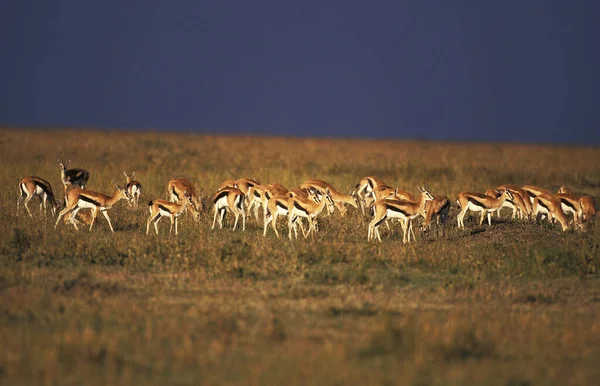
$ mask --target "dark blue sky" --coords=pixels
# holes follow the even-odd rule
[[[295,135],[387,137],[532,142],[600,143],[600,1],[535,0],[509,1],[250,1],[7,1],[0,4],[0,126],[85,127]]]

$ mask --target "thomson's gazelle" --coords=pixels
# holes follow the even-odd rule
[[[457,203],[461,209],[461,212],[457,215],[458,228],[464,228],[464,217],[467,211],[470,210],[476,212],[481,212],[479,224],[481,226],[486,216],[488,217],[488,224],[491,225],[491,213],[497,210],[501,207],[505,200],[509,199],[512,200],[514,196],[509,190],[504,189],[499,197],[493,197],[480,193],[462,192],[458,194]]]
[[[68,189],[71,187],[79,187],[84,190],[90,175],[88,171],[84,169],[67,169],[68,164],[72,161],[63,162],[59,159],[57,159],[61,173],[61,180],[63,184],[64,190],[64,195],[66,199]]]
[[[355,187],[353,194],[356,197],[361,209],[362,214],[366,213],[365,212],[365,207],[369,207],[373,202],[372,198],[371,191],[378,186],[387,186],[380,178],[373,176],[368,176],[361,179]]]
[[[33,217],[28,207],[29,201],[35,196],[39,197],[40,201],[40,213],[45,214],[47,207],[47,203],[49,202],[51,209],[52,216],[55,215],[59,205],[55,198],[52,188],[49,182],[39,177],[33,176],[29,176],[23,178],[19,183],[19,187],[20,195],[17,201],[17,217],[19,214],[19,209],[20,203],[24,201],[24,205],[29,215]]]
[[[308,219],[309,227],[308,232],[304,235],[305,239],[312,231],[316,230],[315,219],[323,210],[326,204],[330,208],[330,212],[332,211],[335,204],[331,196],[329,188],[326,187],[320,202],[317,202],[299,197],[290,197],[288,204],[289,208],[288,217],[288,235],[291,240],[292,238],[292,225],[299,219],[304,218]]]
[[[427,201],[433,200],[433,196],[423,187],[419,187],[421,194],[418,202],[403,201],[392,198],[386,198],[376,201],[373,205],[374,219],[369,223],[368,230],[368,241],[375,237],[381,242],[379,230],[379,226],[388,219],[396,218],[400,221],[403,231],[403,243],[410,242],[411,233],[415,241],[414,232],[412,228],[412,219],[418,216],[422,213]]]
[[[569,225],[564,212],[561,206],[560,200],[550,194],[545,193],[541,193],[537,194],[533,201],[533,211],[536,216],[543,215],[547,216],[549,221],[552,221],[552,219],[556,219],[561,224],[563,232],[569,230]]]
[[[178,177],[179,178],[174,178],[168,181],[167,188],[168,199],[172,202],[178,202],[185,199],[185,194],[189,195],[194,205],[190,205],[189,208],[195,220],[199,221],[200,213],[203,209],[203,205],[200,197],[194,184],[186,178]]]
[[[213,223],[211,229],[214,229],[218,217],[219,228],[223,228],[223,221],[228,209],[235,215],[235,220],[233,230],[235,230],[240,216],[242,216],[242,230],[245,230],[245,220],[246,214],[244,207],[245,196],[240,189],[232,187],[228,187],[221,189],[214,195],[212,200],[214,205],[214,214]]]
[[[182,215],[188,206],[198,212],[194,202],[191,196],[187,191],[183,191],[181,199],[176,203],[165,200],[159,199],[152,201],[152,200],[148,203],[150,215],[147,221],[147,226],[146,235],[148,235],[151,223],[153,223],[157,236],[158,234],[158,221],[163,217],[169,217],[171,224],[169,234],[172,234],[173,225],[175,225],[175,234],[178,235],[178,217]]]
[[[101,212],[107,220],[112,233],[114,231],[107,211],[120,200],[124,198],[131,201],[132,197],[126,189],[115,184],[116,190],[112,196],[108,196],[97,192],[85,189],[74,189],[67,192],[66,207],[60,212],[55,225],[56,227],[64,215],[71,213],[70,221],[78,231],[76,216],[78,211],[83,208],[88,208],[92,210],[92,217],[89,230],[91,231],[98,213]]]
[[[354,207],[354,208],[358,208],[357,199],[352,195],[347,195],[342,193],[338,191],[330,184],[324,181],[320,180],[307,180],[300,185],[300,188],[309,189],[313,189],[319,191],[321,195],[325,194],[325,191],[328,190],[330,198],[334,201],[335,207],[339,210],[341,215],[343,216],[346,214],[347,210],[344,205],[348,204]]]
[[[135,209],[138,205],[139,199],[141,192],[141,183],[133,179],[136,173],[135,171],[129,176],[124,170],[123,173],[126,179],[126,183],[125,187],[132,197],[132,201],[128,204]]]

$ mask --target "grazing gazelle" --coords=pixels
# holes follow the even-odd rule
[[[233,230],[235,230],[240,216],[242,216],[242,230],[245,230],[245,224],[246,214],[244,207],[245,196],[240,189],[232,187],[226,187],[219,190],[213,197],[212,201],[214,205],[214,214],[213,223],[211,229],[214,229],[218,217],[219,228],[223,228],[223,221],[228,209],[235,215],[235,220]]]
[[[321,194],[325,194],[325,191],[328,190],[330,197],[335,204],[335,208],[337,208],[342,216],[346,215],[347,210],[344,205],[348,204],[355,208],[358,208],[357,200],[355,196],[351,195],[347,195],[342,193],[338,191],[330,184],[324,181],[320,180],[307,180],[300,185],[300,188],[309,189],[314,189],[320,192]]]
[[[533,205],[533,212],[537,219],[539,215],[547,216],[549,221],[556,219],[561,224],[563,232],[569,230],[569,225],[564,212],[561,206],[560,200],[550,194],[540,193],[534,198]]]
[[[497,189],[501,191],[501,190],[506,189],[512,192],[513,194],[518,193],[522,200],[525,207],[525,212],[522,213],[528,218],[530,218],[532,213],[532,200],[528,192],[516,185],[505,184],[498,187]]]
[[[543,193],[548,195],[552,195],[552,193],[547,190],[537,186],[529,185],[527,185],[522,187],[523,190],[526,191],[529,196],[530,200],[532,204],[535,197]],[[532,213],[534,212],[532,207]]]
[[[123,173],[126,179],[126,183],[125,187],[132,197],[133,199],[129,204],[131,208],[132,205],[134,209],[137,208],[141,191],[141,183],[133,179],[136,173],[135,171],[129,176],[124,170]]]
[[[596,214],[596,210],[595,201],[593,197],[589,196],[582,196],[580,199],[581,223],[589,223],[593,226]]]
[[[165,200],[159,199],[153,201],[149,201],[148,206],[149,206],[150,216],[147,221],[147,226],[146,235],[148,235],[151,223],[153,223],[157,236],[158,234],[158,229],[157,222],[163,217],[169,217],[171,224],[169,234],[172,234],[173,225],[175,225],[175,234],[178,235],[178,217],[185,212],[186,207],[194,208],[196,212],[198,212],[193,201],[191,196],[187,191],[183,191],[181,199],[176,203]]]
[[[304,236],[306,238],[312,231],[316,231],[315,221],[317,216],[321,213],[326,204],[331,212],[335,203],[332,197],[329,188],[325,188],[323,195],[319,202],[315,202],[314,200],[306,199],[299,197],[290,197],[288,203],[288,235],[291,241],[292,237],[292,227],[299,218],[307,218],[309,224],[309,228],[307,232]]]
[[[574,226],[579,226],[582,216],[580,202],[580,197],[575,195],[571,193],[558,193],[553,196],[558,199],[561,205],[561,208],[565,214],[570,213],[573,215],[573,220]]]
[[[178,177],[168,181],[167,188],[168,199],[172,202],[178,202],[185,199],[185,194],[189,195],[194,205],[189,206],[190,211],[195,221],[199,221],[200,213],[203,209],[203,205],[200,197],[197,192],[195,185],[186,178]]]
[[[353,194],[356,197],[361,209],[363,216],[365,212],[365,207],[369,207],[373,202],[371,192],[373,189],[379,186],[388,186],[378,177],[372,176],[368,176],[361,179],[355,187]]]
[[[290,191],[286,194],[278,194],[268,199],[267,206],[265,211],[263,231],[263,236],[266,236],[267,228],[270,222],[277,237],[280,237],[277,228],[277,218],[280,216],[289,216],[290,204],[293,204],[292,198],[295,198],[301,201],[307,201],[311,200],[316,203],[320,201],[312,191],[305,196],[301,195],[289,195]],[[303,226],[302,221],[299,221],[299,225],[304,235],[307,235]],[[295,234],[297,239],[297,233],[296,222],[294,221],[293,225]]]
[[[66,199],[68,189],[71,187],[79,187],[84,190],[90,175],[88,171],[84,169],[67,169],[68,164],[72,161],[63,162],[59,159],[57,159],[60,168],[61,174],[61,180],[63,184],[64,190],[64,195]]]
[[[505,189],[501,191],[500,196],[496,198],[479,193],[463,192],[459,193],[457,200],[457,204],[461,208],[461,212],[457,215],[458,228],[464,228],[464,217],[467,211],[470,210],[476,212],[481,212],[479,224],[481,226],[487,214],[487,216],[489,225],[491,225],[491,213],[499,209],[507,199],[511,200],[515,197],[509,190]]]
[[[428,229],[435,216],[437,225],[441,225],[444,226],[448,217],[450,208],[450,199],[446,196],[441,195],[437,195],[433,196],[433,200],[426,201],[423,213],[425,218],[425,219],[421,226],[421,231],[424,231]]]
[[[268,200],[275,196],[284,195],[288,193],[287,188],[277,183],[270,183],[266,185],[254,185],[248,189],[247,202],[248,200],[247,212],[250,213],[253,209],[256,220],[258,221],[258,211],[259,207],[263,207],[263,218],[266,213]]]
[[[118,201],[124,198],[131,201],[132,197],[125,188],[115,184],[116,190],[112,196],[108,196],[91,190],[83,189],[71,189],[67,194],[66,207],[60,212],[55,225],[56,227],[64,215],[71,213],[70,221],[78,231],[77,223],[75,218],[79,210],[83,208],[88,208],[92,210],[92,217],[89,230],[91,231],[98,213],[101,212],[107,220],[112,233],[114,231],[107,211],[113,207]]]
[[[412,227],[412,219],[422,214],[427,201],[433,200],[433,196],[423,187],[419,187],[421,194],[419,200],[416,202],[405,201],[392,198],[386,198],[379,200],[374,203],[372,208],[374,215],[373,220],[369,223],[368,230],[368,239],[369,241],[375,237],[381,242],[379,230],[379,226],[388,219],[398,218],[400,222],[403,230],[403,243],[410,242],[411,233],[415,241],[415,236]]]
[[[24,201],[24,205],[29,215],[33,217],[28,207],[29,201],[35,196],[39,197],[40,201],[40,213],[45,214],[47,207],[47,202],[51,203],[50,204],[52,216],[55,216],[59,205],[55,198],[52,188],[49,182],[39,177],[33,176],[23,177],[19,183],[19,187],[20,195],[17,201],[17,217],[19,214],[19,209],[20,203]]]
[[[504,189],[511,191],[513,195],[512,199],[507,199],[502,203],[501,207],[494,211],[499,219],[500,217],[500,210],[505,207],[512,209],[512,218],[514,219],[518,217],[520,219],[528,218],[529,216],[525,202],[521,195],[518,191],[513,191],[507,188],[489,189],[485,192],[485,195],[490,196],[494,198],[498,198],[502,193]]]

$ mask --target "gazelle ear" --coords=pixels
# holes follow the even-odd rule
[[[120,186],[119,187],[118,183],[115,183],[115,187],[120,190],[122,190]]]
[[[132,177],[134,177],[136,173],[135,169],[132,174]]]
[[[128,178],[128,176],[126,172],[124,170],[123,173],[126,178]]]
[[[65,164],[65,166],[69,164],[71,162],[70,158]]]

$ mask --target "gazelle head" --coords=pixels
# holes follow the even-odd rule
[[[67,169],[68,164],[72,161],[71,160],[67,160],[66,162],[61,161],[58,157],[57,160],[57,161],[59,165],[61,172],[65,172]]]
[[[133,173],[130,175],[128,175],[124,170],[123,173],[126,179],[126,182],[129,183],[133,180],[134,177],[136,172],[134,170]]]
[[[434,199],[433,197],[428,190],[423,186],[419,187],[418,186],[418,190],[422,193],[421,194],[424,198],[425,201],[430,201]]]
[[[185,203],[187,203],[185,205],[190,207],[193,217],[193,218],[195,222],[199,222],[200,218],[200,213],[201,209],[198,206],[190,193],[189,194],[187,190],[184,190]]]
[[[116,194],[120,195],[121,198],[125,198],[126,199],[131,203],[133,202],[133,198],[130,193],[129,193],[125,187],[120,187],[116,182],[115,187],[117,190]]]
[[[558,194],[573,194],[573,192],[569,187],[565,186],[561,186],[557,191]]]
[[[329,213],[333,213],[335,203],[332,198],[331,195],[329,188],[326,188],[325,190],[324,199],[326,204],[328,208]]]

